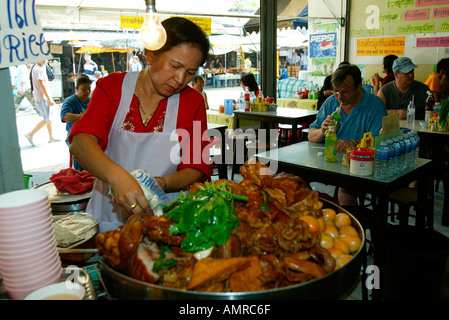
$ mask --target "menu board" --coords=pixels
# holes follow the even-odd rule
[[[44,37],[43,31],[38,21],[36,13],[34,1],[0,1],[0,68],[4,68],[21,64],[41,61],[50,59],[52,56]]]

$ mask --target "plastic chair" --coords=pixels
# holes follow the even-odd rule
[[[250,133],[238,133],[232,135],[231,140],[232,138],[232,163],[231,176],[231,180],[234,180],[234,173],[238,173],[238,169],[248,158],[248,152],[247,145],[249,141],[255,141],[257,137],[255,133],[254,134]],[[243,147],[243,157],[241,151]]]
[[[249,133],[243,133],[232,136],[233,153],[233,157],[231,175],[231,180],[234,180],[234,174],[239,172],[238,168],[250,158],[249,155],[253,155],[259,152],[271,150],[278,145],[274,143],[263,143],[257,140],[257,135]],[[242,148],[243,150],[243,155],[242,152]]]
[[[308,141],[308,136],[310,129],[311,128],[303,128],[301,132],[301,141]]]
[[[396,216],[399,220],[399,225],[408,225],[408,221],[410,217],[416,218],[416,215],[410,213],[410,209],[416,206],[418,202],[418,192],[417,188],[403,187],[394,192],[389,195],[390,209],[390,220],[394,223]],[[428,228],[433,229],[433,212],[428,212],[426,216],[426,222]],[[396,204],[398,207],[398,212],[394,209]]]
[[[278,127],[278,146],[285,146],[290,144],[291,142],[293,128],[291,124],[279,124]],[[298,141],[299,139],[297,138],[301,137],[303,125],[298,125],[297,128],[298,132],[297,130],[298,135],[295,140]]]

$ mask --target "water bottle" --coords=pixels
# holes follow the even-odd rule
[[[255,103],[257,100],[257,96],[256,98],[255,92],[251,91],[250,94],[250,101],[251,103]]]
[[[325,137],[325,161],[330,162],[336,162],[337,158],[336,145],[337,147],[337,137],[334,126],[329,126],[329,128]]]
[[[245,108],[245,96],[244,92],[241,92],[241,94],[239,100],[239,110],[244,110]]]
[[[419,134],[415,131],[414,130],[415,143],[415,147],[414,164],[414,168],[418,167],[417,166],[417,163],[419,155],[419,149],[420,139]]]
[[[411,155],[409,165],[409,169],[414,169],[416,166],[416,132],[412,131],[409,133],[409,137],[411,142]]]
[[[394,159],[392,167],[393,167],[394,176],[398,175],[400,173],[401,163],[401,148],[398,137],[394,137],[396,138],[393,138],[393,146],[395,153]]]
[[[404,138],[403,136],[399,136],[398,139],[399,139],[399,143],[401,147],[401,151],[400,162],[398,169],[399,173],[400,172],[404,171],[405,161],[405,150],[406,148]]]
[[[409,104],[407,108],[407,123],[410,124],[414,125],[415,121],[415,110],[414,99],[414,95],[413,97]]]
[[[389,151],[388,146],[386,141],[382,141],[380,146],[377,150],[376,152],[375,165],[375,178],[379,180],[386,180],[388,179],[389,157]]]
[[[393,144],[393,140],[388,138],[387,143],[389,150],[389,158],[388,177],[392,179],[395,174],[394,162],[395,154],[395,150]]]
[[[409,170],[411,168],[412,158],[412,144],[410,139],[410,135],[408,133],[403,136],[404,137],[405,147],[405,155],[404,160],[405,158],[403,169],[405,171]]]

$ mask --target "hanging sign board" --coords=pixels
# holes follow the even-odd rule
[[[142,16],[120,16],[120,26],[121,28],[140,29],[144,21],[144,17]]]
[[[43,31],[37,19],[34,1],[0,1],[0,68],[4,68],[26,63],[31,63],[50,59],[52,56],[44,37]]]
[[[384,37],[380,38],[371,38],[357,39],[357,56],[385,56],[391,54],[400,56],[404,55],[405,45],[405,37]]]
[[[204,32],[207,35],[211,35],[211,24],[212,18],[206,17],[198,17],[184,16],[183,18],[187,19],[193,22],[199,26]]]

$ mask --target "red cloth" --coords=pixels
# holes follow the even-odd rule
[[[77,194],[92,190],[95,177],[86,171],[81,172],[75,169],[71,168],[66,169],[62,169],[59,173],[51,175],[50,180],[58,190],[63,191],[67,191],[73,194]]]
[[[181,151],[182,156],[181,162],[178,166],[178,171],[184,168],[196,168],[205,174],[208,179],[212,173],[211,164],[205,163],[202,156],[202,151],[208,147],[209,140],[202,139],[201,133],[207,130],[207,118],[204,100],[201,94],[188,85],[180,94],[177,123],[177,127],[180,131],[179,138],[182,150]],[[101,148],[105,151],[108,141],[109,133],[120,102],[121,97],[123,80],[126,72],[116,72],[98,80],[88,108],[81,119],[75,122],[71,129],[68,139],[70,143],[73,136],[82,132],[90,134],[98,138],[98,142]],[[124,130],[132,131],[137,133],[142,132],[158,132],[162,131],[168,99],[163,99],[147,126],[143,126],[139,109],[139,102],[134,94],[129,109],[129,111],[122,126]],[[194,122],[201,123],[201,128],[200,132],[194,132]],[[182,152],[184,150],[188,150],[190,152]]]

